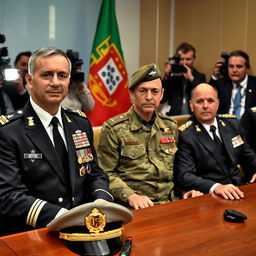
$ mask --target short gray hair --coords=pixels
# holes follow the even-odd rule
[[[57,48],[53,47],[44,47],[37,50],[33,53],[29,59],[28,68],[28,72],[32,77],[35,71],[35,65],[37,58],[42,57],[46,57],[51,56],[58,55],[62,56],[66,58],[69,64],[70,69],[70,73],[71,71],[72,66],[70,61],[66,54],[61,50]]]

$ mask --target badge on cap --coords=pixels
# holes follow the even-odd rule
[[[76,132],[75,130],[75,134],[72,134],[73,140],[75,144],[76,149],[86,147],[90,146],[90,145],[86,132],[81,132],[81,130],[77,130]]]
[[[149,75],[154,76],[157,72],[154,66],[152,66],[151,68],[151,72],[150,70]]]
[[[85,222],[86,226],[88,229],[90,233],[98,233],[105,230],[104,229],[104,228],[106,224],[106,216],[100,212],[97,208],[94,208],[89,215],[85,217]]]
[[[235,148],[243,144],[244,144],[244,142],[241,137],[242,136],[238,135],[234,137],[230,140],[232,141],[233,148]]]

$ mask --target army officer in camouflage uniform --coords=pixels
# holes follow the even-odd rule
[[[139,68],[132,76],[129,88],[130,97],[133,105],[129,111],[110,119],[104,124],[99,141],[98,150],[99,165],[108,175],[110,179],[110,190],[116,201],[130,206],[136,209],[143,208],[170,201],[174,199],[173,168],[173,162],[175,153],[177,149],[176,145],[178,137],[177,124],[168,116],[156,112],[155,109],[158,107],[163,94],[161,75],[155,63]],[[198,192],[193,191],[184,195],[185,198],[196,194]]]

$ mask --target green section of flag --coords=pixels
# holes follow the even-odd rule
[[[98,21],[95,37],[93,42],[92,53],[97,59],[99,58],[98,54],[96,50],[99,45],[108,37],[110,36],[110,43],[114,43],[119,53],[123,60],[123,55],[121,45],[119,34],[118,24],[117,23],[115,11],[115,0],[102,0],[102,3]],[[93,61],[92,57],[91,59],[91,63]]]

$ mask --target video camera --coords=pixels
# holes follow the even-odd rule
[[[223,77],[228,76],[228,60],[230,56],[229,53],[225,52],[224,52],[222,53],[221,54],[221,58],[225,59],[224,60],[224,62],[217,62],[221,64],[222,64],[219,69],[220,72]]]
[[[13,81],[18,79],[19,77],[19,73],[17,69],[13,68],[11,68],[10,62],[10,58],[8,58],[8,47],[3,47],[1,48],[0,49],[0,79],[3,80],[4,84],[7,81]],[[1,34],[0,35],[0,42],[2,45],[5,41],[6,40],[5,35]]]
[[[168,57],[169,63],[171,66],[171,74],[169,75],[174,76],[181,76],[183,72],[184,73],[188,71],[187,70],[184,65],[180,63],[180,56],[179,54],[175,54],[173,57],[169,58]]]
[[[84,82],[84,72],[80,71],[81,67],[83,64],[83,60],[81,59],[79,59],[79,53],[77,52],[75,52],[70,49],[68,49],[66,53],[71,62],[72,66],[71,75],[71,79],[75,81],[76,82]]]

